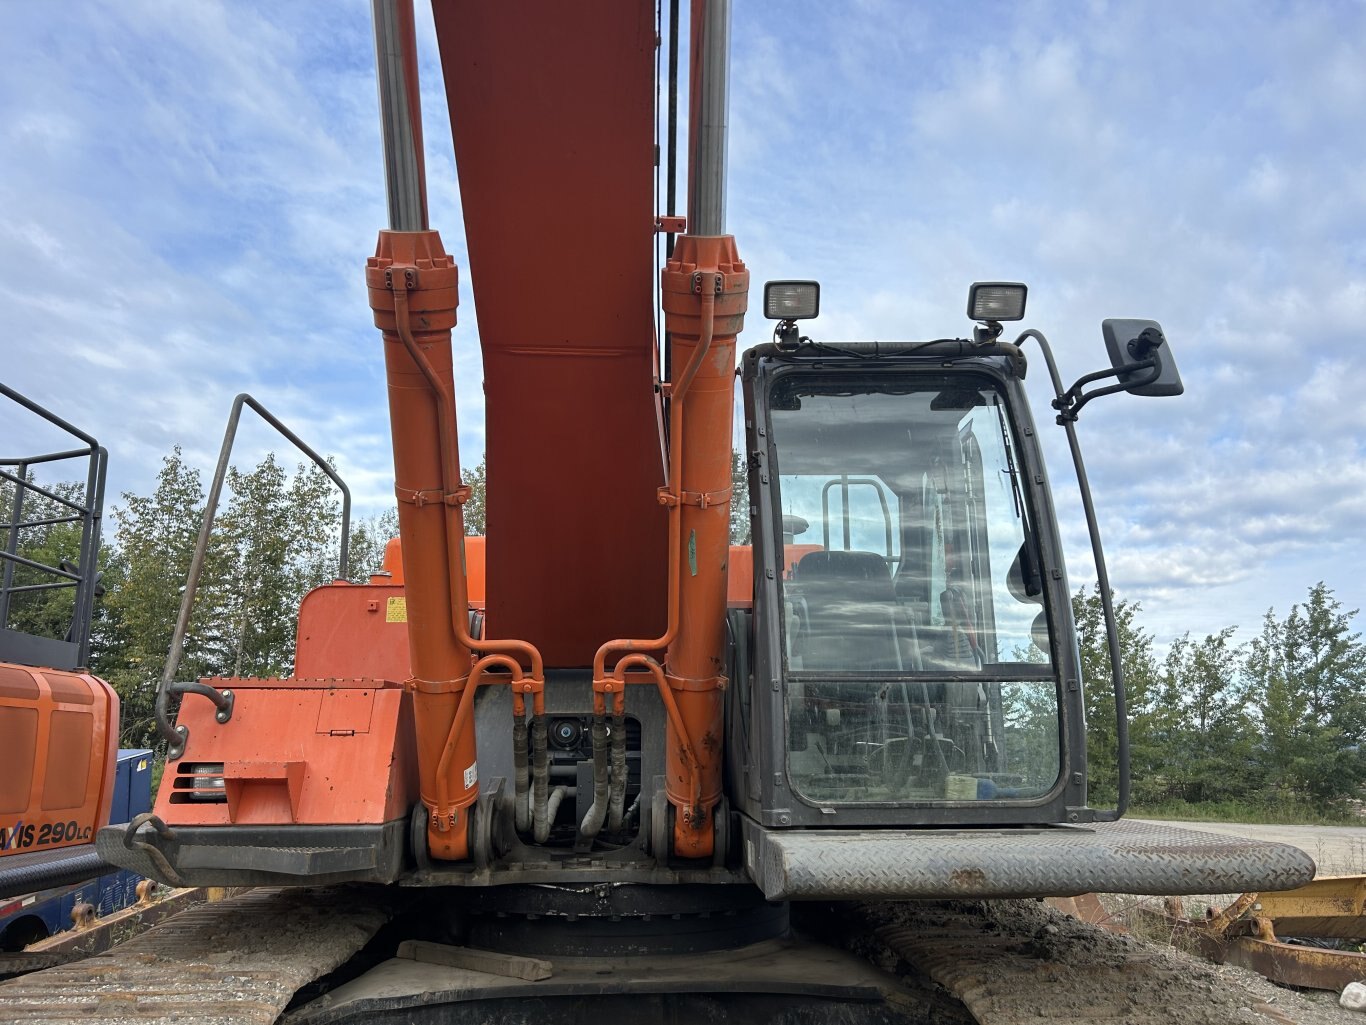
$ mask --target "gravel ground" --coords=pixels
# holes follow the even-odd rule
[[[1293,1025],[1366,1025],[1366,1013],[1347,1010],[1339,1006],[1337,992],[1297,990],[1273,984],[1255,972],[1233,966],[1213,964],[1173,947],[1166,947],[1166,956],[1173,965],[1192,978],[1202,980],[1211,987],[1210,993],[1239,994],[1245,999],[1239,1001],[1247,1011],[1228,1020],[1240,1022],[1257,1020],[1247,1016],[1249,1011],[1268,1020]],[[1101,895],[1102,902],[1113,912],[1116,921],[1123,922],[1130,907],[1145,899],[1123,895]],[[1150,936],[1130,940],[1151,947],[1162,947],[1162,938]],[[1169,1025],[1182,1025],[1179,1019]],[[1080,970],[1086,970],[1085,965],[1077,965]]]
[[[874,925],[904,926],[913,933],[936,926],[938,915],[975,917],[987,944],[1016,950],[1028,963],[990,955],[980,963],[962,964],[959,951],[948,955],[954,968],[965,968],[965,998],[976,997],[986,1021],[998,1025],[1029,1025],[1034,1022],[1150,1025],[1364,1025],[1366,1015],[1339,1008],[1334,994],[1305,994],[1278,987],[1252,972],[1211,964],[1163,944],[1127,934],[1115,934],[1081,922],[1033,900],[863,905],[859,912]],[[908,964],[882,944],[899,942],[895,934],[865,929],[856,950],[880,966],[923,988],[926,966]],[[928,1020],[959,1022],[958,1017],[932,1017]],[[933,951],[945,941],[937,939],[928,944]],[[918,960],[914,950],[906,952],[911,961]],[[1021,946],[1013,943],[1014,936],[1026,940]]]
[[[1256,1010],[1269,1021],[1307,1025],[1366,1025],[1366,1013],[1346,1010],[1338,1006],[1336,993],[1294,990],[1275,985],[1255,973],[1235,967],[1212,965],[1172,948],[1170,956],[1189,965],[1192,972],[1208,972],[1217,985],[1233,987],[1257,999]],[[1319,876],[1366,874],[1366,827],[1340,826],[1291,826],[1235,823],[1171,822],[1164,824],[1226,835],[1244,836],[1298,847],[1316,860]],[[1128,919],[1128,911],[1140,904],[1155,900],[1127,895],[1101,895],[1104,905],[1121,921]],[[1204,905],[1224,907],[1238,895],[1205,895],[1184,898],[1188,916],[1197,917]]]

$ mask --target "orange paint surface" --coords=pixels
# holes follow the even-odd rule
[[[106,682],[86,674],[0,663],[0,857],[93,842],[94,831],[108,822],[113,796],[113,777],[118,745],[119,700]]]
[[[185,696],[177,721],[191,731],[185,757],[167,764],[154,810],[169,825],[371,824],[391,821],[406,814],[417,794],[416,768],[412,750],[412,702],[398,683],[369,679],[318,680],[293,678],[276,680],[212,679],[205,682],[236,694],[232,719],[226,724],[217,723],[212,702],[193,695]],[[195,794],[197,777],[222,777],[223,798],[206,800]]]
[[[310,678],[345,678],[358,677],[404,681],[411,675],[407,621],[407,603],[403,587],[390,584],[356,586],[341,584],[332,584],[316,588],[305,596],[300,608],[295,664],[296,676]]]
[[[673,850],[684,857],[707,857],[713,852],[712,812],[722,793],[724,624],[728,586],[732,422],[737,339],[747,310],[749,274],[730,236],[706,237],[686,234],[678,238],[672,258],[662,272],[660,291],[666,326],[672,337],[675,380],[671,390],[672,408],[681,410],[681,429],[671,439],[676,470],[669,487],[681,520],[676,559],[679,614],[676,631],[666,653],[665,674],[676,701],[685,735],[680,738],[674,718],[667,725],[665,785],[669,801],[676,809]]]
[[[483,384],[486,401],[488,637],[522,638],[538,646],[548,666],[588,666],[599,643],[614,637],[657,636],[664,628],[667,516],[655,497],[662,475],[653,399],[654,5],[644,0],[524,0],[513,10],[501,4],[437,3],[434,12],[451,120],[483,359]]]

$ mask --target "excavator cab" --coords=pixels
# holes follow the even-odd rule
[[[740,707],[755,786],[746,789],[745,811],[767,825],[954,825],[1061,822],[1085,814],[1084,745],[1079,726],[1082,710],[1068,592],[1047,479],[1023,388],[1025,361],[1013,347],[965,343],[831,348],[810,344],[759,346],[745,355],[743,374],[756,570],[752,634],[754,683]],[[795,516],[811,523],[801,539],[820,546],[788,564],[782,529]]]
[[[1179,395],[1181,381],[1159,325],[1151,321],[1107,320],[1102,327],[1112,365],[1063,388],[1047,339],[1034,329],[1003,342],[1003,322],[1024,318],[1025,285],[984,281],[969,290],[970,337],[903,343],[828,344],[805,337],[797,325],[819,311],[819,285],[793,280],[765,286],[765,313],[778,322],[773,340],[743,353],[741,371],[754,571],[753,607],[731,612],[730,772],[746,871],[769,899],[1026,895],[1132,886],[1171,840],[1118,821],[1127,803],[1128,773],[1123,683],[1102,551],[1073,423],[1088,401],[1109,393]],[[1040,440],[1025,392],[1026,341],[1040,347],[1057,397],[1052,403],[1072,449],[1106,611],[1117,712],[1119,800],[1113,809],[1089,805],[1083,684],[1062,546]],[[1209,869],[1249,878],[1267,870],[1263,852],[1224,852]],[[1182,885],[1167,877],[1156,888]]]

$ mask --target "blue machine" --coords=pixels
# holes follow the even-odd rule
[[[0,896],[0,951],[15,951],[70,927],[72,909],[79,904],[91,904],[100,917],[131,905],[137,900],[135,889],[141,877],[127,870],[122,871],[79,883],[16,896]],[[145,749],[123,749],[118,755],[110,823],[122,823],[151,809],[151,781],[154,753]]]

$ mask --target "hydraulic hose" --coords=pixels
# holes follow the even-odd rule
[[[567,793],[567,788],[563,786],[559,786],[550,792],[547,805],[547,838],[549,831],[549,827],[553,825],[556,815],[561,804]]]
[[[689,389],[710,350],[714,335],[715,309],[715,287],[712,275],[705,275],[701,298],[701,332],[698,345],[674,386],[670,399],[670,442],[668,487],[674,497],[669,507],[668,607],[665,633],[653,640],[623,639],[608,641],[599,647],[594,658],[594,682],[607,679],[606,661],[609,654],[664,650],[673,644],[679,628],[681,587],[683,418],[684,402]],[[590,839],[596,837],[608,817],[607,771],[608,765],[605,751],[600,766],[597,755],[595,731],[594,801],[580,826],[581,835]],[[616,750],[620,744],[620,779],[613,784],[610,802],[612,828],[619,828],[622,820],[625,792],[625,726],[613,741],[613,762],[617,761]],[[617,698],[624,723],[624,690],[623,686]],[[685,732],[681,738],[684,746],[690,748],[690,741]],[[596,712],[594,730],[598,727]]]
[[[599,833],[607,816],[608,806],[608,747],[606,714],[595,712],[591,729],[593,760],[593,801],[580,826],[581,837],[591,842]]]
[[[611,771],[608,823],[609,830],[614,833],[621,829],[625,808],[625,797],[627,782],[627,761],[626,720],[624,712],[624,699],[616,705],[612,718],[610,739]]]
[[[515,823],[518,833],[524,833],[531,827],[531,818],[529,802],[529,783],[528,736],[526,716],[525,712],[514,716],[513,753],[515,784]]]
[[[532,808],[534,842],[544,843],[548,840],[551,820],[548,805],[548,762],[547,723],[544,711],[539,711],[532,716],[531,727],[532,783],[533,793]]]

